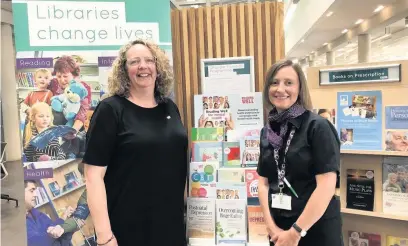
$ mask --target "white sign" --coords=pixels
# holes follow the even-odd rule
[[[131,40],[140,38],[152,40],[159,44],[159,27],[158,23],[147,23],[143,22],[127,23],[126,21],[125,2],[77,2],[71,5],[64,1],[27,1],[30,44],[32,46],[63,46],[116,45],[119,43],[125,43]]]

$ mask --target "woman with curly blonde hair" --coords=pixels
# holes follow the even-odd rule
[[[137,40],[125,45],[119,50],[119,54],[113,64],[112,72],[109,78],[109,96],[100,102],[94,112],[88,129],[86,151],[83,158],[90,213],[94,223],[98,244],[108,246],[132,246],[136,245],[157,246],[165,244],[177,246],[184,245],[185,234],[184,227],[184,194],[187,172],[187,154],[188,142],[187,133],[182,123],[177,105],[167,97],[172,90],[173,78],[168,57],[157,45],[147,41]]]

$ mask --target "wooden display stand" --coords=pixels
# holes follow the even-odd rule
[[[408,216],[402,216],[383,214],[382,197],[382,166],[383,158],[387,156],[408,156],[408,152],[374,151],[365,151],[341,150],[341,170],[340,189],[336,192],[340,195],[343,219],[343,227],[344,245],[348,245],[348,236],[347,232],[351,230],[377,234],[381,235],[382,245],[386,245],[386,236],[408,237]],[[309,68],[307,74],[309,88],[314,108],[335,108],[338,115],[337,104],[337,92],[366,91],[382,90],[382,109],[383,115],[382,119],[383,123],[383,140],[385,136],[385,106],[395,106],[408,105],[408,61],[394,61],[392,62],[386,62],[338,66],[318,67]],[[362,67],[379,65],[380,66],[389,65],[392,64],[401,64],[401,82],[367,83],[344,84],[328,85],[320,85],[319,78],[321,69]],[[347,178],[346,169],[369,169],[374,170],[375,190],[374,211],[365,211],[346,208],[346,186]]]

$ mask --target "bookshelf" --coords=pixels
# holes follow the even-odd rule
[[[339,188],[336,193],[340,196],[343,221],[343,236],[345,245],[348,245],[348,231],[353,231],[377,234],[381,236],[382,245],[386,245],[386,236],[405,237],[408,235],[408,214],[404,215],[385,213],[383,207],[383,164],[384,158],[391,157],[408,157],[408,152],[389,151],[385,151],[385,143],[382,143],[384,150],[341,150],[340,190]],[[385,106],[408,106],[408,101],[405,99],[408,94],[408,61],[394,61],[392,62],[384,62],[365,64],[361,64],[342,66],[316,67],[309,68],[307,76],[309,88],[314,108],[335,108],[337,113],[336,118],[336,124],[340,120],[338,116],[341,112],[337,107],[337,92],[343,92],[366,91],[381,91],[382,101],[381,108],[377,108],[382,111],[381,128],[383,142],[385,142],[386,131],[385,124]],[[401,82],[375,83],[347,84],[342,84],[320,85],[320,71],[326,69],[336,69],[354,67],[365,67],[377,65],[384,66],[396,63],[401,64]],[[367,211],[347,208],[347,169],[374,170],[374,206],[373,211]]]

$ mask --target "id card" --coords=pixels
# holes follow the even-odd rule
[[[271,195],[272,199],[271,207],[274,208],[280,209],[291,210],[291,196],[290,196],[283,194],[273,194]]]

